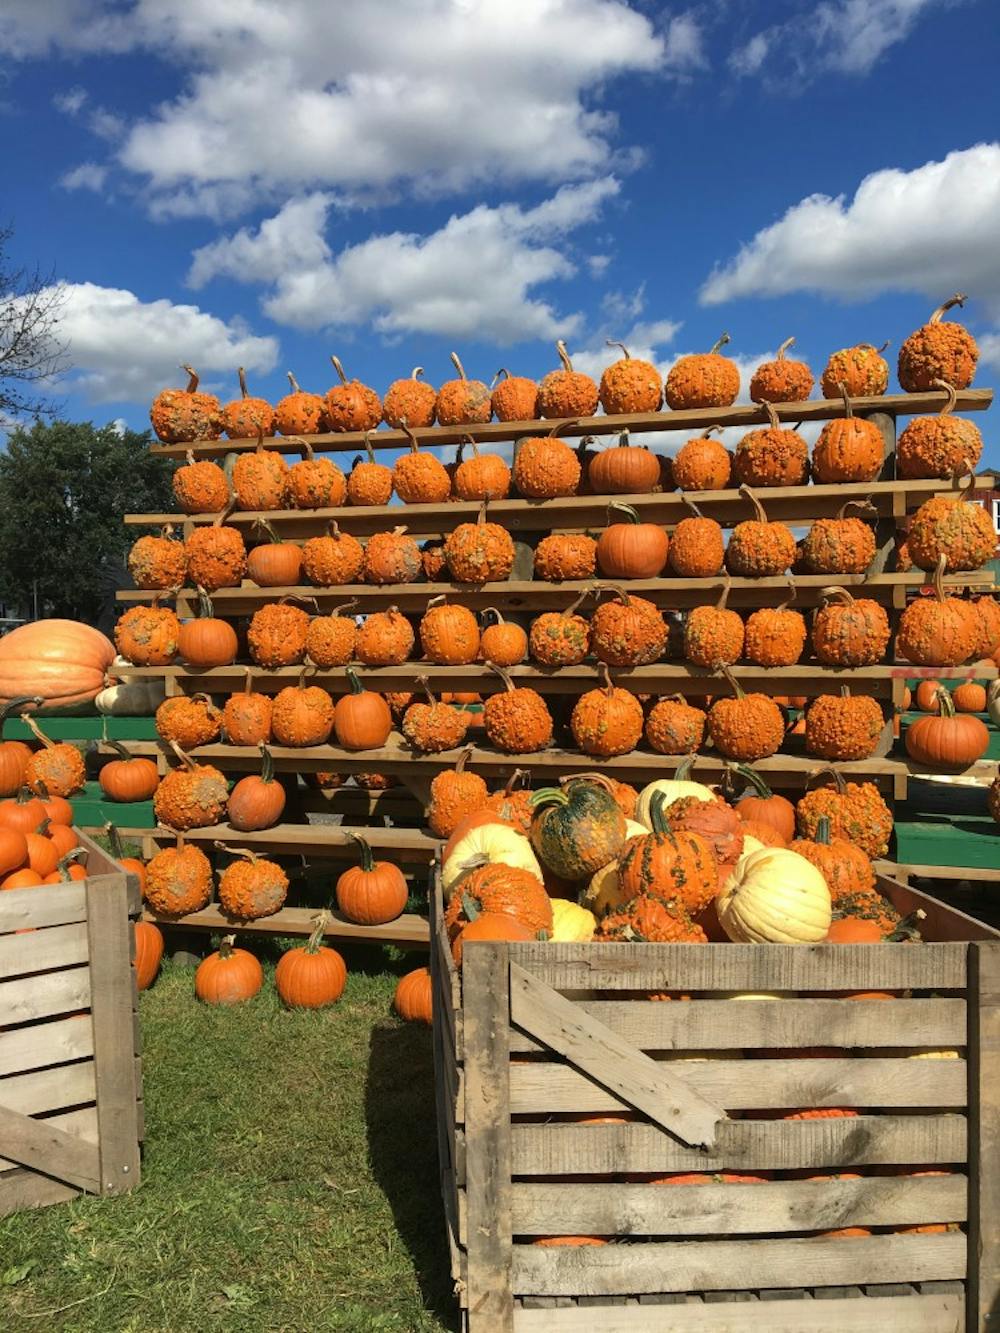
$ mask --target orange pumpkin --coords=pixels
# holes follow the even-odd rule
[[[67,619],[43,619],[18,627],[0,639],[0,707],[17,697],[32,696],[41,699],[39,709],[64,709],[91,702],[107,683],[107,676],[115,655],[115,647],[105,635],[91,626]]]
[[[360,835],[348,832],[347,836],[357,843],[361,852],[361,865],[348,868],[340,875],[336,883],[335,892],[338,908],[349,921],[364,925],[381,925],[396,919],[405,910],[408,894],[406,880],[398,867],[387,861],[374,861],[369,843]]]
[[[432,1025],[433,1005],[433,989],[431,976],[428,967],[421,967],[407,973],[399,980],[394,995],[393,1006],[399,1016],[406,1021],[421,1022],[428,1026]]]

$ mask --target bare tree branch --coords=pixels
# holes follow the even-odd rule
[[[8,249],[14,230],[8,225],[0,228],[0,418],[51,415],[54,407],[47,397],[37,392],[38,388],[50,385],[67,367],[67,346],[58,337],[56,332],[65,297],[64,289],[53,274],[43,275],[39,269],[9,267]]]

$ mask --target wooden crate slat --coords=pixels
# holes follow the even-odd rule
[[[513,1246],[513,1283],[517,1294],[564,1295],[632,1295],[645,1292],[733,1289],[900,1282],[962,1278],[966,1271],[966,1237],[961,1233],[933,1235],[888,1235],[865,1238],[791,1238],[774,1240],[704,1241],[579,1248],[518,1245]]]
[[[513,1234],[538,1237],[555,1234],[636,1236],[653,1235],[717,1236],[830,1230],[850,1226],[909,1226],[931,1223],[963,1222],[967,1214],[967,1179],[957,1174],[941,1177],[890,1177],[855,1180],[783,1181],[760,1184],[594,1184],[515,1182],[512,1187]]]
[[[643,1050],[782,1049],[817,1047],[849,1048],[962,1047],[966,1040],[966,1003],[959,999],[895,999],[889,1023],[884,1001],[859,1001],[846,1004],[839,1000],[784,998],[778,1001],[757,1000],[733,1001],[695,999],[682,1005],[644,1000],[581,1002],[582,1009]],[[511,1034],[511,1053],[543,1051],[545,1046],[515,1029]]]
[[[857,1300],[817,1299],[806,1302],[796,1301],[758,1302],[657,1306],[601,1307],[596,1325],[602,1333],[871,1333],[876,1326],[880,1333],[962,1333],[964,1322],[963,1298],[958,1294],[904,1296],[879,1301],[874,1311],[870,1297]],[[591,1307],[529,1309],[519,1306],[515,1310],[513,1326],[515,1333],[595,1333],[595,1309]]]
[[[40,1023],[8,1032],[0,1032],[0,1076],[42,1068],[88,1057],[93,1054],[93,1030],[88,1015],[84,1017],[72,1017],[45,1023]]]
[[[91,997],[89,969],[83,966],[65,971],[0,983],[0,1013],[16,1024],[37,1019],[89,1008]]]
[[[730,1110],[830,1107],[871,1108],[963,1108],[967,1102],[967,1068],[964,1059],[863,1059],[699,1060],[682,1058],[658,1063],[709,1102]],[[532,1061],[510,1065],[511,1113],[536,1115],[551,1112],[617,1112],[633,1109],[631,1097],[614,1094],[571,1067]]]
[[[86,962],[88,955],[87,925],[82,922],[35,931],[28,935],[0,935],[0,980]]]
[[[970,1254],[977,1258],[971,1269],[968,1291],[968,1328],[995,1330],[1000,1320],[1000,1172],[997,1165],[1000,1152],[1000,1083],[997,1073],[1000,1056],[1000,944],[977,943],[970,946],[970,984],[969,1007],[970,1041],[970,1144],[969,1169],[971,1189],[969,1239]]]
[[[0,1165],[0,1217],[27,1208],[70,1201],[80,1195],[78,1190],[61,1182],[21,1168],[4,1171]]]
[[[100,1192],[100,1156],[96,1145],[84,1141],[53,1125],[50,1121],[33,1119],[9,1108],[0,1103],[0,1145],[16,1164],[32,1168],[89,1192]]]
[[[68,884],[48,886],[44,895],[39,895],[31,888],[4,891],[0,896],[0,936],[31,928],[36,929],[84,921],[86,917],[85,891],[83,882],[73,882]]]
[[[563,421],[559,431],[565,438],[619,433],[624,430],[649,432],[683,430],[694,432],[709,426],[749,426],[768,422],[760,406],[739,404],[734,406],[595,416]],[[555,421],[538,419],[510,422],[492,422],[455,427],[435,426],[414,430],[416,439],[430,446],[457,443],[470,437],[478,442],[504,441],[525,436],[551,434]],[[938,412],[948,400],[942,391],[851,398],[852,411],[859,415],[872,413],[898,415]],[[319,451],[360,452],[366,443],[366,432],[348,432],[317,435],[265,437],[265,448],[301,455],[301,441],[307,441]],[[257,439],[220,439],[181,444],[153,443],[151,452],[163,456],[183,458],[190,449],[197,457],[217,457],[258,448]],[[802,402],[773,404],[780,420],[791,422],[834,419],[845,415],[842,399],[810,399]],[[955,411],[965,412],[987,410],[994,396],[990,388],[971,388],[958,391]],[[409,442],[402,430],[378,429],[367,436],[374,448],[407,449]]]
[[[96,1104],[45,1117],[40,1123],[52,1126],[96,1146],[98,1139],[98,1125]],[[22,1169],[18,1163],[0,1158],[0,1171]],[[74,1189],[74,1197],[79,1193]],[[45,1177],[37,1176],[40,1180]]]
[[[658,1128],[640,1124],[582,1126],[562,1124],[537,1125],[515,1124],[511,1129],[512,1175],[541,1176],[619,1173],[623,1171],[712,1173],[727,1170],[857,1169],[859,1165],[949,1165],[966,1161],[967,1145],[966,1119],[958,1114],[901,1116],[887,1115],[792,1122],[741,1120],[725,1121],[719,1126],[716,1151],[708,1154],[676,1144]]]
[[[526,943],[512,946],[511,958],[539,979],[559,990],[746,991],[903,990],[914,986],[924,989],[957,989],[965,986],[967,945],[959,943],[923,943],[919,949],[901,949],[891,945],[727,945],[717,949],[677,945],[657,945],[652,957],[648,944],[578,944]]]
[[[37,1115],[94,1101],[96,1096],[95,1067],[93,1059],[85,1059],[76,1062],[38,1071],[8,1076],[0,1081],[0,1106],[28,1115]]]
[[[430,938],[427,918],[408,912],[392,922],[379,926],[362,926],[333,916],[324,933],[324,938],[394,944],[403,947],[426,947]],[[261,934],[309,936],[315,927],[316,908],[286,908],[271,916],[251,922],[253,931]],[[143,919],[165,926],[215,931],[235,929],[234,925],[215,904],[180,918],[165,917],[149,911],[143,912]]]
[[[347,826],[331,824],[302,824],[284,823],[267,829],[241,832],[226,824],[185,832],[185,840],[212,845],[219,842],[240,846],[267,848],[274,852],[319,854],[335,858],[347,857],[357,861],[357,844],[347,836]],[[359,830],[351,828],[351,832],[360,832],[373,849],[410,856],[412,860],[425,865],[430,863],[439,845],[439,840],[420,829],[401,827],[382,827],[377,825]],[[173,843],[177,837],[173,831],[161,828],[134,831],[136,836],[149,837],[158,842]],[[120,829],[126,835],[130,830]]]

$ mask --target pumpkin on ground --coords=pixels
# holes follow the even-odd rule
[[[664,388],[664,397],[669,407],[674,410],[729,406],[736,400],[740,385],[739,371],[732,360],[720,354],[719,349],[730,342],[729,333],[724,333],[707,354],[694,354],[681,357],[669,371]]]
[[[286,899],[289,885],[287,875],[276,862],[259,857],[254,851],[228,848],[229,852],[237,858],[220,874],[218,888],[219,903],[224,913],[231,919],[242,921],[256,920],[272,915],[281,909]]]
[[[322,395],[301,390],[293,373],[289,371],[287,377],[292,391],[280,399],[275,406],[275,425],[278,432],[285,436],[317,434],[325,433],[328,428],[325,400]]]
[[[718,888],[719,864],[710,842],[699,833],[687,830],[673,831],[667,818],[663,793],[658,791],[653,795],[650,807],[651,831],[643,836],[629,839],[619,859],[619,882],[624,898],[640,895],[654,895],[669,904],[678,903],[685,911],[695,916],[713,900]]]
[[[551,743],[553,732],[553,719],[545,701],[539,693],[528,687],[516,687],[507,673],[501,668],[493,666],[504,685],[504,689],[487,697],[483,707],[483,722],[486,736],[497,749],[508,754],[526,754],[543,750]]]
[[[560,340],[555,344],[562,368],[548,373],[542,380],[539,386],[537,405],[540,416],[547,419],[590,417],[596,412],[599,400],[599,388],[590,376],[574,370],[564,342]]]
[[[532,844],[546,867],[562,879],[572,881],[587,879],[597,870],[618,856],[625,842],[625,819],[606,781],[601,778],[579,777],[558,788],[545,788],[534,793],[531,799],[534,816],[531,829]]]
[[[423,367],[418,366],[413,369],[409,378],[396,380],[390,385],[383,398],[382,409],[385,423],[395,429],[400,429],[404,423],[415,429],[428,427],[434,425],[437,391],[423,379]]]
[[[199,965],[195,974],[195,991],[197,998],[207,1003],[227,1006],[244,1002],[254,997],[263,986],[263,970],[257,958],[246,950],[235,947],[235,935],[226,935],[222,940],[218,950],[208,955]]]
[[[989,730],[979,718],[968,713],[956,713],[954,695],[946,689],[939,689],[938,696],[940,714],[919,719],[907,728],[904,738],[904,745],[911,758],[934,769],[965,769],[984,756],[989,748],[990,736]]]
[[[908,337],[900,347],[897,370],[900,384],[905,392],[923,392],[935,387],[935,381],[944,380],[958,390],[967,388],[973,383],[979,351],[975,340],[963,326],[942,318],[946,312],[956,306],[963,306],[967,298],[964,293],[957,293],[933,312],[928,322]]]
[[[720,891],[715,903],[719,920],[728,937],[737,942],[803,944],[825,939],[831,923],[832,911],[830,891],[822,874],[810,861],[790,850],[766,848],[742,857]]]
[[[275,987],[284,1004],[291,1008],[318,1009],[337,1002],[341,997],[346,986],[347,970],[342,956],[334,949],[323,944],[324,934],[332,918],[328,911],[323,910],[316,915],[314,928],[305,944],[291,947],[282,954],[275,969]]]
[[[791,336],[779,346],[775,360],[763,363],[756,369],[751,379],[749,392],[752,402],[789,402],[804,401],[810,397],[814,381],[812,373],[806,363],[788,358],[784,355],[796,340]]]
[[[614,686],[606,664],[603,668],[605,686],[584,693],[579,697],[572,710],[570,726],[576,746],[585,754],[608,757],[629,753],[635,747],[642,735],[644,719],[642,706],[636,697],[628,691]]]
[[[359,835],[350,832],[346,835],[359,845],[362,864],[347,869],[338,878],[335,888],[338,909],[347,920],[368,926],[385,924],[397,918],[405,908],[408,896],[406,880],[397,866],[387,861],[375,861],[369,843]]]
[[[185,390],[167,389],[156,396],[150,409],[150,420],[157,438],[166,443],[180,443],[216,439],[222,434],[223,420],[219,400],[215,395],[198,392],[199,376],[190,365],[180,367],[190,376]]]
[[[428,1026],[432,1026],[434,1002],[432,979],[428,967],[421,967],[404,974],[397,984],[394,994],[393,1007],[398,1015],[405,1021],[423,1023]]]
[[[149,988],[157,975],[164,951],[164,938],[158,927],[152,923],[139,920],[134,923],[135,956],[133,960],[137,989],[141,991]]]

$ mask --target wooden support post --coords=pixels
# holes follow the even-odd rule
[[[463,954],[463,991],[465,998],[464,1043],[466,1102],[466,1173],[468,1208],[468,1333],[513,1333],[511,1136],[510,1131],[509,1077],[510,994],[508,945],[473,943]]]
[[[968,945],[969,1191],[968,1234],[967,1329],[984,1333],[1000,1331],[1000,943],[979,942]]]
[[[127,877],[123,874],[86,882],[94,1058],[102,1194],[113,1194],[135,1187],[139,1182],[140,1161],[137,1128],[138,1089],[137,1085],[133,1014],[135,982],[131,961],[133,928],[128,912]]]

